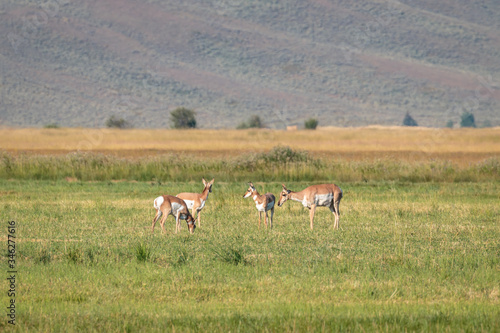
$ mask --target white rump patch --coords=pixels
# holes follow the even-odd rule
[[[161,196],[157,197],[154,201],[154,208],[158,210],[159,210],[164,201],[164,200],[163,196]]]
[[[186,204],[188,209],[192,209],[194,205],[194,200],[184,200],[184,201]]]

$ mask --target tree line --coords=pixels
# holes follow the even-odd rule
[[[197,127],[196,115],[196,111],[183,107],[179,107],[170,112],[170,117],[171,127],[175,129],[188,129]],[[107,119],[105,125],[109,128],[118,128],[122,129],[129,128],[133,128],[133,124],[126,120],[113,115]],[[258,115],[251,115],[248,120],[242,122],[236,127],[237,129],[260,128],[264,128],[266,127],[264,123]],[[462,128],[475,128],[477,127],[474,115],[471,113],[466,111],[462,113],[459,125]],[[402,123],[403,126],[415,127],[419,125],[416,120],[407,112],[404,117]],[[317,128],[319,121],[315,118],[311,117],[304,122],[304,128],[313,130]],[[452,128],[456,125],[454,121],[450,120],[446,123],[445,127]],[[59,126],[55,123],[45,124],[45,128],[58,128]],[[483,122],[482,127],[490,127],[492,126],[490,121],[487,120]]]

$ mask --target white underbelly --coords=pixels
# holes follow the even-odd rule
[[[315,204],[318,206],[329,206],[332,204],[333,198],[333,193],[329,193],[327,194],[319,194],[315,196]]]

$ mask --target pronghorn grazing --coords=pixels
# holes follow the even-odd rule
[[[310,208],[310,226],[313,230],[313,221],[316,207],[319,206],[329,207],[335,218],[334,229],[338,229],[340,217],[339,214],[339,205],[343,195],[341,188],[334,184],[330,184],[312,185],[299,192],[295,192],[288,190],[284,184],[282,184],[283,189],[280,195],[278,206],[282,206],[285,201],[290,200],[298,201],[302,203],[304,207]]]
[[[249,187],[243,197],[245,198],[252,197],[255,203],[257,209],[259,213],[259,228],[260,230],[261,218],[261,213],[265,211],[265,224],[267,229],[268,223],[268,211],[271,211],[270,223],[270,227],[272,230],[272,224],[274,212],[275,196],[271,193],[267,193],[263,195],[260,195],[255,188],[252,182],[250,182]]]
[[[187,205],[188,209],[192,209],[192,214],[197,220],[199,226],[201,226],[201,219],[200,215],[201,211],[204,207],[209,195],[212,191],[212,186],[214,182],[214,178],[208,183],[203,177],[202,179],[204,186],[204,188],[201,194],[195,193],[180,193],[176,195],[179,198],[184,200]]]
[[[180,232],[181,225],[180,220],[186,220],[188,227],[190,233],[192,234],[196,227],[195,220],[190,213],[185,202],[181,199],[174,196],[168,195],[164,195],[157,197],[154,201],[154,207],[157,211],[155,216],[153,220],[152,229],[153,234],[154,232],[154,228],[157,221],[162,216],[160,223],[162,229],[162,233],[165,232],[164,224],[166,220],[169,215],[174,215],[176,222],[176,229],[175,233]]]

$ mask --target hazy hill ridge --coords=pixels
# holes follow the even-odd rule
[[[500,125],[500,2],[493,0],[473,2],[464,0],[344,1],[313,0],[277,1],[230,0],[218,1],[193,0],[181,3],[177,1],[87,0],[83,1],[49,0],[38,2],[5,0],[0,5],[0,126],[42,126],[51,122],[66,126],[101,127],[111,115],[122,117],[137,127],[168,127],[168,112],[178,106],[196,109],[199,128],[234,127],[254,113],[259,115],[270,128],[282,128],[287,124],[302,124],[309,116],[318,118],[321,125],[354,126],[372,124],[399,125],[407,111],[422,126],[444,126],[449,119],[457,123],[464,110],[474,113],[478,124],[489,121],[491,125]]]

